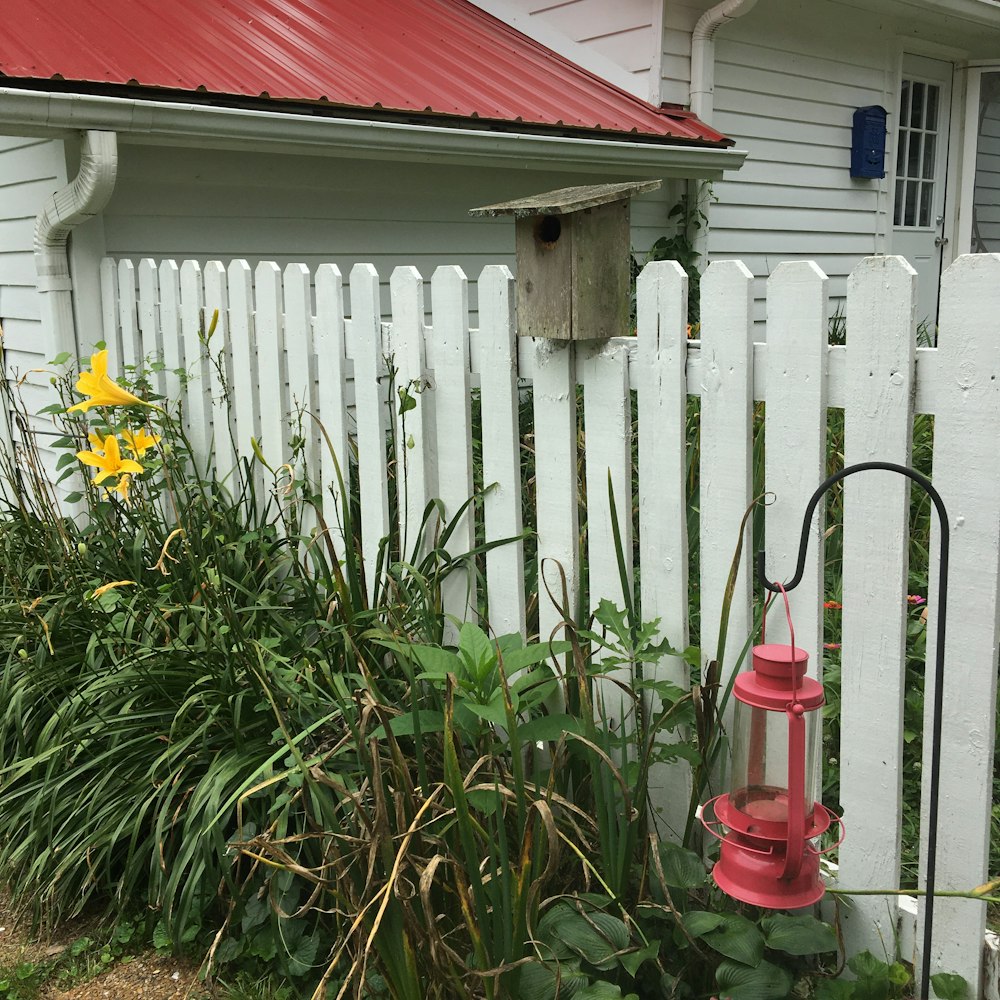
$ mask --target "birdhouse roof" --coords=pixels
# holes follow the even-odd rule
[[[662,183],[659,179],[637,182],[627,182],[569,187],[524,198],[471,209],[470,214],[476,216],[489,216],[512,215],[519,218],[541,215],[565,215],[612,202],[627,200],[634,196],[658,189]]]

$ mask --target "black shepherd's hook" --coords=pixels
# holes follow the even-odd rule
[[[936,610],[936,647],[935,682],[932,729],[931,779],[928,818],[928,851],[926,873],[926,895],[921,974],[921,998],[925,1000],[929,997],[930,966],[936,865],[941,738],[944,680],[945,629],[947,605],[947,582],[949,555],[949,522],[947,512],[941,497],[928,478],[903,465],[885,462],[866,462],[847,466],[824,481],[809,500],[804,514],[795,573],[792,579],[783,585],[786,592],[794,589],[802,580],[809,539],[809,532],[816,506],[821,498],[834,484],[856,473],[874,470],[890,471],[907,477],[918,484],[932,500],[936,508],[940,527],[940,551],[939,580]],[[763,588],[776,594],[780,588],[765,577],[765,556],[762,550],[757,557],[757,578]]]

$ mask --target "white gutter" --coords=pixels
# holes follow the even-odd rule
[[[67,249],[69,235],[73,228],[90,219],[105,207],[113,191],[117,172],[117,143],[115,132],[90,130],[83,133],[78,174],[72,182],[52,195],[36,218],[34,244],[38,291],[41,295],[43,328],[50,338],[52,354],[68,351],[75,355],[77,349],[73,313],[72,287]]]
[[[717,32],[724,24],[749,12],[756,4],[758,0],[724,0],[710,8],[699,18],[692,32],[691,55],[690,110],[705,124],[711,125],[714,115],[714,39]],[[692,247],[699,255],[699,265],[703,270],[707,263],[710,198],[705,184],[699,181],[691,181],[688,186],[688,201],[692,209],[692,224],[689,235]]]
[[[743,151],[687,145],[573,138],[326,117],[280,112],[215,107],[191,103],[173,103],[0,88],[0,133],[51,137],[86,128],[117,132],[121,142],[155,142],[163,140],[200,147],[259,149],[269,146],[279,151],[341,156],[390,157],[401,160],[497,165],[523,169],[535,167],[581,172],[596,171],[618,175],[720,179],[724,170],[738,170],[747,154]]]

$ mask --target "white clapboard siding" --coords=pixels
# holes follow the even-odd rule
[[[479,280],[480,322],[477,340],[481,390],[484,536],[487,544],[514,537],[518,540],[490,549],[486,555],[487,592],[488,596],[487,619],[494,633],[500,635],[526,632],[524,555],[521,495],[521,468],[517,363],[517,343],[514,325],[514,279],[508,268],[498,265],[485,268]]]
[[[196,452],[220,470],[230,428],[237,446],[228,459],[250,459],[255,437],[275,470],[288,460],[293,413],[315,414],[327,437],[305,428],[307,471],[323,498],[323,515],[338,559],[358,540],[343,534],[343,504],[353,489],[360,502],[360,545],[369,599],[377,596],[384,540],[398,532],[391,551],[411,558],[428,502],[438,501],[449,521],[474,492],[472,394],[480,390],[483,504],[470,506],[445,547],[458,558],[481,536],[492,543],[534,530],[545,582],[526,595],[523,545],[518,540],[487,552],[485,596],[462,571],[445,584],[444,607],[457,619],[475,619],[482,608],[493,633],[527,632],[536,595],[540,638],[559,633],[564,615],[586,617],[603,597],[622,607],[639,571],[641,611],[677,649],[688,644],[687,405],[700,396],[699,469],[701,640],[704,663],[716,657],[723,597],[742,519],[752,498],[752,402],[765,401],[766,573],[783,581],[794,574],[803,509],[825,472],[828,409],[845,410],[846,462],[910,460],[913,411],[935,414],[934,477],[949,508],[953,542],[939,844],[939,888],[968,889],[986,879],[1000,593],[1000,337],[1000,256],[961,257],[942,279],[940,347],[915,349],[915,273],[901,258],[871,257],[856,268],[847,286],[847,346],[827,345],[829,281],[815,261],[771,267],[765,311],[753,310],[751,273],[738,260],[712,263],[701,282],[702,340],[686,339],[687,279],[676,264],[649,265],[637,283],[637,336],[576,345],[516,338],[513,279],[505,267],[488,267],[479,279],[478,328],[471,330],[467,280],[457,266],[438,269],[431,286],[432,323],[425,312],[425,282],[413,267],[393,271],[384,324],[378,271],[368,263],[352,267],[349,320],[338,269],[231,264],[105,262],[101,268],[105,338],[115,373],[159,348],[168,369],[184,366],[192,380],[178,385]],[[841,792],[848,834],[839,856],[844,888],[898,887],[909,482],[888,472],[868,471],[845,481],[844,553]],[[983,907],[937,900],[932,970],[978,976]],[[914,941],[913,911],[892,896],[855,898],[842,914],[848,951]],[[810,653],[814,674],[822,661],[823,518],[815,517],[803,581],[791,596],[797,643]],[[657,827],[668,836],[685,819],[689,776],[680,764],[653,773],[650,786]],[[751,628],[752,558],[745,536],[721,679],[724,686]],[[530,393],[536,524],[523,524],[520,406]],[[597,698],[616,721],[630,698],[620,672],[598,684]],[[199,335],[215,307],[221,316],[209,349],[222,360],[225,379],[213,383]],[[579,510],[581,463],[585,482],[588,590],[581,595]],[[649,675],[686,686],[687,667],[667,657]],[[609,476],[627,565],[623,584],[615,551]],[[432,517],[418,557],[441,540],[442,523]],[[769,639],[786,638],[780,604],[770,616]],[[632,432],[638,433],[638,496],[632,496]],[[632,513],[638,505],[639,566],[632,566]],[[408,388],[417,406],[400,415],[399,387]],[[767,342],[753,343],[754,321],[766,320]],[[931,565],[931,634],[939,602]],[[582,388],[585,431],[581,452],[577,402]],[[926,783],[931,745],[927,721],[923,770]],[[390,472],[400,471],[398,497],[390,497]],[[631,391],[637,392],[637,430],[633,431]],[[922,871],[926,874],[926,801]]]
[[[606,345],[592,347],[580,364],[580,376],[584,387],[585,467],[587,511],[588,584],[587,607],[592,610],[603,600],[609,600],[618,608],[627,607],[633,600],[631,448],[631,404],[627,350],[621,342],[611,341]],[[632,678],[627,664],[606,669],[604,676],[595,685],[595,701],[606,719],[617,728],[623,725],[634,728],[635,718],[626,689],[630,687]],[[624,563],[624,580],[617,556],[615,526],[618,532]]]
[[[941,783],[936,888],[947,890],[968,890],[986,882],[990,842],[998,635],[998,569],[1000,565],[1000,348],[1000,255],[962,256],[943,274],[938,347],[942,392],[934,423],[934,482],[950,514],[950,554],[941,746]],[[938,897],[935,908],[931,969],[955,971],[972,984],[978,981],[979,955],[968,944],[984,940],[986,906]],[[929,733],[935,679],[940,531],[932,529],[924,732]],[[930,738],[924,741],[922,833],[922,855],[926,865]]]
[[[459,267],[440,267],[435,272],[431,283],[435,369],[433,388],[435,403],[437,469],[439,480],[438,496],[444,507],[444,522],[453,528],[443,547],[453,558],[469,552],[475,544],[474,509],[469,505],[456,522],[456,517],[473,493],[472,430],[470,380],[470,353],[468,319],[468,280]],[[442,582],[442,606],[446,616],[445,637],[448,642],[457,640],[458,628],[451,617],[460,622],[475,617],[477,605],[475,566],[450,571]]]
[[[752,468],[751,464],[753,360],[752,327],[752,275],[739,261],[722,261],[711,264],[701,281],[701,467],[700,484],[701,619],[703,664],[716,660],[724,595],[736,548],[741,538],[741,522],[752,498]],[[728,635],[720,683],[724,690],[751,626],[751,576],[746,558],[742,559],[728,618]],[[745,557],[750,552],[749,526],[742,537]]]
[[[688,277],[677,262],[665,261],[648,265],[637,281],[637,363],[635,367],[638,424],[639,558],[641,567],[640,604],[643,621],[660,620],[660,632],[677,651],[683,651],[689,643],[687,501],[687,317]],[[656,765],[649,779],[653,810],[660,823],[675,837],[683,833],[690,796],[690,769],[683,763],[674,765]],[[688,665],[679,657],[664,657],[652,670],[649,680],[667,680],[683,690],[688,687]],[[659,697],[645,695],[647,717],[654,718],[661,709]]]
[[[532,355],[536,522],[538,567],[539,637],[544,642],[555,636],[566,616],[576,616],[579,589],[576,383],[575,352],[564,343],[534,339]]]
[[[846,887],[899,885],[903,683],[904,679],[909,479],[888,472],[870,471],[847,478],[844,487],[841,803],[847,828],[853,832],[840,850],[841,882]],[[851,277],[847,300],[849,397],[845,407],[845,464],[878,460],[908,465],[911,450],[914,355],[913,314],[915,271],[900,257],[883,257],[864,260]],[[844,916],[844,934],[852,950],[881,947],[880,942],[892,939],[896,922],[897,900],[859,896]]]

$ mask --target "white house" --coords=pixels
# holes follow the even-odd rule
[[[10,0],[0,14],[0,293],[6,369],[27,372],[61,351],[85,354],[101,335],[99,262],[102,256],[336,262],[345,270],[358,261],[373,261],[386,279],[395,264],[415,264],[427,278],[439,263],[461,264],[474,280],[485,263],[513,263],[514,229],[508,220],[470,218],[472,207],[587,182],[663,178],[664,185],[632,206],[633,244],[642,251],[671,227],[667,217],[689,178],[720,179],[744,159],[731,141],[681,109],[660,109],[554,53],[466,0],[384,0],[367,6],[342,0],[285,3],[279,13],[265,0],[221,4],[184,0],[159,8],[94,0],[55,6],[42,0]],[[29,408],[39,409],[46,397],[48,376],[38,372],[26,382]]]
[[[749,152],[743,169],[715,184],[707,249],[709,259],[740,258],[763,280],[782,259],[815,259],[831,277],[833,294],[843,294],[845,277],[863,254],[896,253],[909,257],[921,276],[918,318],[934,322],[940,268],[965,251],[1000,251],[1000,4],[993,0],[657,0],[620,0],[612,5],[586,0],[478,0],[481,6],[586,67],[652,102],[689,107]],[[871,105],[886,108],[888,129],[884,178],[854,178],[850,173],[853,111]]]

